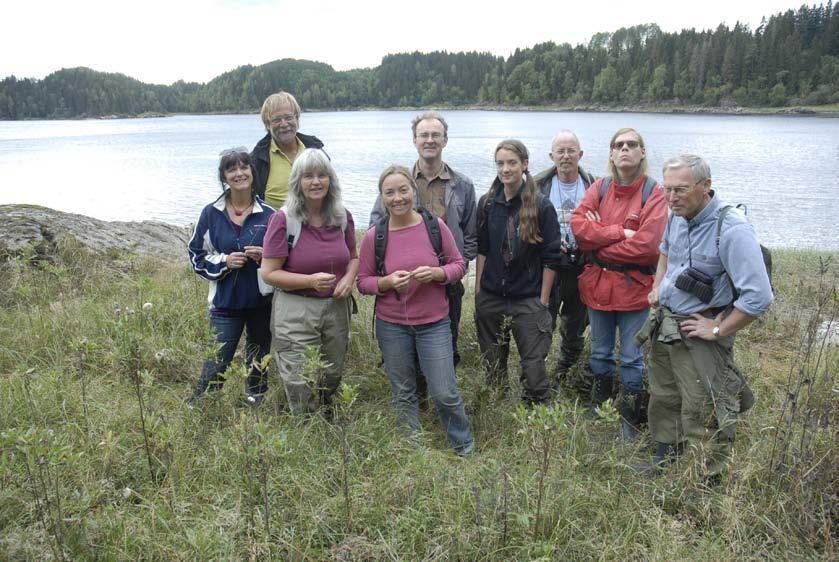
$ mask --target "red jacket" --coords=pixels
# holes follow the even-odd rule
[[[642,176],[629,185],[620,185],[614,180],[601,201],[599,194],[602,178],[593,183],[572,215],[571,226],[579,247],[603,262],[622,265],[656,266],[659,255],[659,245],[666,225],[667,215],[667,203],[660,186],[656,185],[643,208],[641,204],[642,190],[646,177]],[[589,262],[578,279],[581,300],[591,309],[607,311],[632,311],[648,308],[647,298],[655,276],[632,269],[625,272],[610,270]],[[601,222],[586,220],[586,211],[599,212]],[[624,228],[637,231],[632,238],[625,238]]]

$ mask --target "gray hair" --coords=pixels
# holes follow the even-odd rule
[[[327,155],[321,149],[305,149],[296,158],[291,170],[288,186],[288,199],[285,206],[285,211],[304,224],[308,224],[310,219],[309,213],[305,203],[305,198],[302,191],[302,179],[305,174],[311,172],[325,172],[329,178],[329,187],[321,208],[321,214],[325,226],[338,226],[343,228],[346,224],[346,211],[342,201],[340,185],[337,175]]]
[[[567,130],[561,130],[555,134],[552,140],[551,145],[551,149],[553,146],[561,137],[566,136],[571,136],[578,149],[581,147],[580,142],[577,136],[573,131]]]
[[[424,120],[436,120],[440,122],[444,129],[444,137],[447,137],[448,128],[448,124],[441,114],[435,111],[427,111],[420,115],[417,115],[411,122],[413,137],[416,137],[416,131],[419,123]]]
[[[711,178],[710,167],[704,159],[696,155],[686,154],[682,154],[670,158],[665,161],[663,165],[663,175],[669,170],[683,168],[690,168],[694,182],[698,183]]]

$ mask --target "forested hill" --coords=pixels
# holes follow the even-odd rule
[[[371,107],[485,104],[524,105],[621,105],[669,103],[715,107],[734,105],[749,106],[819,105],[839,102],[839,5],[825,4],[772,15],[753,30],[738,23],[732,28],[722,25],[713,30],[664,33],[654,23],[595,34],[586,45],[543,43],[527,49],[518,49],[507,59],[486,53],[418,53],[387,55],[377,68],[337,72],[328,64],[290,59],[277,60],[260,66],[245,65],[223,74],[205,84],[177,82],[169,86],[146,84],[121,74],[104,73],[85,68],[63,69],[40,80],[10,77],[0,81],[0,119],[53,118],[160,113],[247,112],[257,110],[267,95],[281,89],[294,93],[305,109],[345,109]]]

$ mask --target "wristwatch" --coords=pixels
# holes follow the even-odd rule
[[[712,335],[716,337],[719,337],[720,333],[720,327],[719,325],[715,325],[712,330]]]

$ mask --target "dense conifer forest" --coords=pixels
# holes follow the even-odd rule
[[[569,106],[620,106],[646,104],[666,104],[715,108],[736,106],[775,107],[839,103],[839,6],[830,1],[825,5],[805,6],[765,18],[755,30],[739,23],[731,27],[720,25],[714,31],[689,29],[667,34],[653,23],[595,34],[586,45],[549,42],[518,50],[506,58],[486,53],[418,52],[386,55],[378,67],[337,72],[328,64],[285,58],[257,66],[245,65],[218,76],[206,84],[177,82],[169,86],[146,84],[125,75],[80,68],[62,69],[40,80],[11,76],[0,81],[0,119],[66,118],[153,113],[249,112],[258,109],[266,95],[281,89],[294,93],[305,109],[344,109],[442,105]]]

